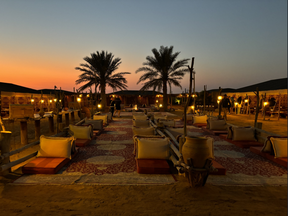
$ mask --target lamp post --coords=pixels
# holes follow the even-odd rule
[[[222,97],[220,94],[217,99],[219,99],[217,101],[218,105],[219,115],[218,114],[218,119],[221,119],[222,115],[221,117],[221,103]]]

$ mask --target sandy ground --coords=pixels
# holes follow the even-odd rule
[[[248,186],[244,187],[238,186],[214,186],[207,183],[203,188],[191,188],[188,183],[187,179],[181,176],[176,176],[178,182],[168,185],[98,186],[92,185],[67,185],[53,186],[49,185],[45,186],[37,185],[26,186],[8,184],[18,177],[17,173],[13,173],[5,177],[0,177],[0,215],[65,215],[155,215],[254,215],[274,215],[281,216],[287,215],[287,186]],[[287,135],[287,119],[281,119],[278,121],[271,119],[263,122],[263,129],[275,133],[282,135]],[[246,125],[254,122],[253,115],[250,120],[246,115],[228,115],[228,122],[237,125]]]

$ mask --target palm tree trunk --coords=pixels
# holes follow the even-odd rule
[[[105,84],[103,85],[101,85],[101,102],[102,110],[105,111],[106,105],[106,91]]]
[[[167,96],[167,82],[164,82],[163,85],[163,107],[166,112],[167,110],[167,101],[168,97]]]

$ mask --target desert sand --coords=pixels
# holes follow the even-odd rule
[[[188,183],[187,179],[182,176],[175,175],[177,182],[172,184],[162,185],[43,185],[14,185],[10,183],[20,176],[16,172],[4,177],[0,177],[0,215],[31,215],[35,214],[40,215],[86,215],[222,215],[276,215],[281,216],[287,215],[287,186],[217,186],[207,183],[204,187],[196,188],[191,188]],[[263,129],[281,135],[287,135],[287,119],[281,119],[278,122],[275,118],[263,122]],[[254,120],[245,115],[228,115],[228,122],[236,125],[251,124]]]

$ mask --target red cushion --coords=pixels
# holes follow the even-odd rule
[[[77,147],[83,147],[90,143],[91,140],[87,139],[76,139],[75,144]]]
[[[212,160],[212,166],[217,169],[219,170],[216,172],[210,172],[211,175],[226,175],[226,168],[224,167],[220,164],[214,160]]]
[[[194,123],[193,126],[200,127],[207,126],[207,123]]]
[[[143,174],[170,174],[170,168],[168,163],[166,160],[154,159],[136,159],[137,171],[138,173]]]
[[[22,172],[25,174],[54,174],[58,172],[62,167],[70,161],[70,159],[66,158],[52,158],[42,157],[44,158],[38,157],[40,158],[35,158],[35,159],[29,162],[24,166],[22,168]]]

